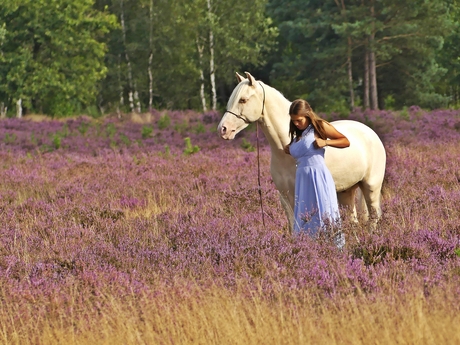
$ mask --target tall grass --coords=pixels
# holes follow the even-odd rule
[[[33,316],[33,310],[19,310],[12,307],[1,312],[2,318],[11,320],[3,328],[1,334],[4,344],[36,343],[51,344],[262,344],[394,344],[398,343],[417,344],[454,344],[460,341],[458,326],[460,319],[457,309],[447,306],[458,302],[449,291],[439,291],[428,299],[422,294],[418,293],[370,298],[361,294],[338,299],[319,299],[304,293],[293,299],[280,294],[276,300],[269,301],[260,291],[248,296],[215,287],[203,289],[191,284],[158,287],[156,295],[140,294],[129,294],[121,298],[107,292],[100,295],[96,303],[83,300],[76,289],[69,291],[68,301],[56,300],[54,304],[49,302],[47,314],[41,317]],[[63,307],[67,308],[67,314],[63,314]]]
[[[385,143],[388,159],[383,195],[383,216],[373,233],[364,225],[344,220],[343,228],[347,241],[346,249],[339,251],[325,239],[314,240],[306,236],[292,236],[269,174],[269,149],[263,140],[261,152],[261,176],[266,225],[262,225],[257,184],[256,153],[244,150],[242,142],[255,144],[255,132],[244,132],[233,142],[222,142],[214,132],[219,115],[188,112],[169,112],[170,126],[160,130],[155,123],[163,115],[154,111],[148,124],[110,118],[94,121],[83,118],[65,121],[0,120],[0,237],[0,344],[356,344],[380,343],[447,344],[460,343],[460,208],[460,114],[452,111],[425,112],[417,108],[408,108],[407,116],[386,112],[353,113],[352,117],[373,126]],[[186,137],[201,149],[192,155],[184,155]],[[53,145],[53,133],[63,133],[59,146]],[[182,126],[179,133],[172,129],[177,123]],[[198,123],[207,129],[195,131]],[[146,126],[153,130],[144,136]]]

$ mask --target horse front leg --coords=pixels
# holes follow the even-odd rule
[[[287,219],[288,219],[289,229],[291,232],[293,229],[294,223],[294,219],[293,202],[294,204],[293,198],[289,197],[289,194],[285,192],[279,192],[280,200],[281,204],[285,212]]]

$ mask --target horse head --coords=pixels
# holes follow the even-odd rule
[[[265,97],[265,92],[261,83],[256,81],[254,77],[249,73],[245,72],[247,79],[237,73],[236,74],[239,83],[233,91],[229,99],[226,110],[217,128],[218,132],[223,139],[229,140],[234,139],[236,134],[248,126],[249,124],[258,120],[263,116]]]

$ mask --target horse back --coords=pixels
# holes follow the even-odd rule
[[[381,184],[383,180],[386,162],[386,156],[384,147],[378,135],[369,127],[360,122],[349,120],[338,120],[331,123],[337,130],[348,138],[350,142],[350,146],[342,149],[327,147],[325,155],[326,164],[330,170],[336,184],[336,188],[338,192],[346,190],[360,182],[363,181],[371,185],[376,184]]]

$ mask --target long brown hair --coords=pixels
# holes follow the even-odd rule
[[[289,111],[289,115],[299,115],[304,116],[309,119],[318,137],[325,140],[327,139],[323,124],[326,121],[318,116],[312,109],[308,102],[302,99],[297,99],[291,103]],[[291,119],[289,132],[291,139],[291,144],[297,136],[298,139],[302,134],[304,130],[299,130],[294,124]]]

